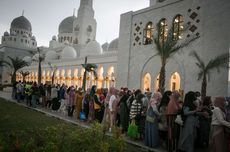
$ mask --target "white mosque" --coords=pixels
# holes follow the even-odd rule
[[[158,56],[154,56],[156,53],[153,38],[157,23],[161,23],[162,36],[167,36],[166,31],[173,25],[175,38],[184,40],[194,35],[201,37],[188,47],[183,49],[170,60],[166,67],[166,89],[173,90],[182,90],[185,92],[192,90],[200,90],[201,86],[201,82],[197,80],[197,71],[194,60],[188,54],[194,50],[200,54],[205,61],[215,57],[220,54],[229,52],[230,45],[230,22],[228,19],[230,15],[230,0],[202,0],[150,0],[149,7],[133,12],[133,11],[122,14],[120,20],[120,29],[119,38],[114,39],[112,42],[100,45],[95,39],[96,35],[97,23],[94,17],[93,0],[81,0],[77,16],[73,15],[66,18],[59,24],[59,32],[57,36],[53,36],[48,48],[44,47],[40,48],[45,59],[42,63],[42,83],[50,82],[53,74],[53,70],[50,66],[57,68],[55,72],[55,83],[66,83],[68,86],[73,85],[81,86],[83,77],[84,70],[81,65],[87,55],[88,63],[97,63],[97,69],[98,77],[94,77],[90,72],[87,76],[87,88],[94,84],[101,88],[108,88],[113,85],[118,88],[123,87],[127,87],[131,89],[141,88],[143,90],[149,89],[153,91],[157,90],[159,72],[160,70],[160,60]],[[38,75],[38,63],[32,60],[38,58],[39,54],[36,54],[37,43],[35,38],[32,34],[32,28],[31,24],[23,15],[12,20],[10,32],[5,32],[0,47],[0,52],[5,59],[8,55],[18,56],[30,63],[30,66],[23,68],[24,71],[29,71],[30,75],[26,77],[26,81],[37,81]],[[230,96],[228,83],[229,69],[222,69],[220,74],[214,71],[207,86],[207,94],[212,96],[219,95]],[[2,83],[9,83],[8,69],[2,68]],[[186,33],[181,32],[188,24],[190,28]],[[22,79],[19,73],[17,79]]]

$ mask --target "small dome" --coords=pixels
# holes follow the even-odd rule
[[[33,40],[36,40],[36,37],[34,36],[33,35],[31,39]]]
[[[60,23],[59,28],[59,34],[62,33],[72,33],[73,31],[73,23],[76,18],[75,16],[71,16],[66,18]]]
[[[12,31],[11,34],[12,36],[16,36],[18,34],[14,31]]]
[[[22,16],[15,18],[11,23],[11,28],[17,28],[26,30],[31,31],[32,31],[32,27],[31,24],[28,19],[23,16]]]
[[[24,33],[23,36],[23,37],[28,38],[28,34]]]
[[[103,44],[102,47],[103,52],[109,51],[108,50],[109,44],[107,43],[109,42],[107,42]]]
[[[57,39],[58,38],[54,35],[52,38],[52,40],[56,41]]]
[[[9,34],[6,30],[6,32],[4,32],[4,36],[9,36]]]
[[[39,58],[39,54],[38,53],[36,54],[32,57],[32,60],[38,60]]]
[[[32,61],[31,57],[27,56],[26,55],[23,59],[25,62],[29,63],[33,62]]]
[[[86,46],[84,50],[87,56],[88,55],[94,55],[101,54],[102,50],[101,46],[100,45],[97,41],[93,40],[95,41],[90,41]]]
[[[69,45],[69,41],[67,40],[65,40],[64,43],[65,45]]]
[[[58,58],[58,54],[53,50],[51,50],[47,52],[45,56],[45,59],[48,60],[57,60]]]
[[[117,38],[113,40],[112,40],[109,45],[108,50],[109,51],[117,51],[118,49],[118,43],[119,39]]]
[[[70,46],[66,46],[61,53],[61,58],[64,59],[69,59],[76,58],[77,57],[77,53],[75,49],[74,48]]]

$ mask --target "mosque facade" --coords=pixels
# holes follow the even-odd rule
[[[192,90],[199,91],[201,87],[201,81],[197,81],[197,76],[198,70],[195,64],[195,60],[189,55],[191,51],[195,51],[201,56],[204,61],[208,61],[220,54],[229,52],[230,44],[229,33],[230,22],[228,18],[230,15],[230,2],[226,0],[219,1],[215,0],[150,0],[149,7],[133,12],[133,11],[121,14],[119,38],[114,39],[112,42],[101,45],[95,39],[96,35],[97,23],[94,17],[93,0],[81,0],[77,16],[73,15],[66,18],[60,23],[57,36],[53,36],[48,48],[41,48],[44,59],[42,63],[42,83],[50,82],[55,68],[54,79],[55,83],[64,83],[68,85],[81,86],[83,77],[84,70],[81,65],[85,62],[86,55],[89,63],[94,63],[98,65],[97,72],[98,76],[94,77],[93,73],[88,73],[87,78],[87,86],[89,87],[95,84],[100,88],[107,88],[114,86],[118,88],[123,87],[127,87],[131,89],[138,89],[156,91],[158,85],[159,73],[161,65],[159,56],[155,56],[156,52],[156,48],[153,41],[157,24],[160,23],[162,31],[162,37],[167,36],[167,31],[173,26],[175,38],[185,40],[198,35],[200,38],[193,42],[187,47],[183,49],[169,60],[166,66],[166,89],[171,90],[181,90],[185,92]],[[37,81],[38,75],[38,64],[35,60],[40,56],[36,52],[37,45],[35,37],[32,34],[32,27],[28,20],[22,16],[13,21],[11,25],[10,32],[5,32],[2,38],[2,43],[0,47],[0,52],[4,54],[4,58],[16,52],[25,60],[31,65],[22,69],[25,71],[30,71],[30,75],[26,77],[26,81]],[[221,95],[225,96],[230,95],[229,90],[229,69],[221,69],[221,72],[213,71],[210,78],[207,89],[207,94],[212,96]],[[6,74],[6,68],[2,75],[2,83],[8,82],[9,78]],[[190,28],[184,33],[183,31],[186,27]],[[17,78],[22,79],[19,73]],[[24,53],[19,53],[20,49]]]

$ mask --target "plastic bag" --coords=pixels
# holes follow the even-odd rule
[[[129,124],[128,128],[128,132],[127,133],[129,137],[133,138],[137,138],[138,136],[138,127],[135,123],[135,121],[133,121]]]
[[[86,118],[86,116],[83,110],[82,112],[81,110],[80,115],[80,120],[85,120]]]

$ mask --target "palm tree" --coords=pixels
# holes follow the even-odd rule
[[[200,56],[194,51],[193,50],[190,54],[190,56],[194,57],[196,59],[196,63],[195,63],[199,70],[198,75],[198,80],[201,80],[202,78],[201,92],[201,96],[203,99],[206,95],[207,81],[207,79],[210,80],[210,76],[212,71],[215,69],[217,69],[217,72],[220,72],[220,68],[228,68],[229,56],[229,54],[228,53],[219,55],[220,56],[215,57],[215,58],[208,61],[206,65],[204,61],[205,60],[202,60]]]
[[[16,74],[18,70],[26,66],[28,66],[28,63],[25,61],[17,57],[15,58],[13,58],[9,56],[8,57],[10,61],[11,62],[5,61],[4,61],[6,65],[8,65],[12,70],[11,82],[13,85],[16,81]]]
[[[161,60],[161,66],[159,80],[159,91],[162,93],[164,93],[165,89],[165,75],[166,71],[165,68],[168,61],[171,58],[183,48],[189,45],[190,43],[198,38],[198,36],[194,37],[190,38],[192,39],[187,39],[182,42],[181,40],[177,39],[175,39],[173,34],[174,34],[173,26],[167,31],[166,32],[167,37],[160,35],[162,34],[162,30],[161,25],[159,22],[157,25],[157,31],[156,35],[154,39],[154,42],[156,46],[156,49],[157,53],[153,56],[159,56]],[[185,29],[184,33],[186,31]]]
[[[26,76],[27,76],[31,73],[29,71],[25,71],[24,73],[24,71],[20,71],[20,75],[21,74],[23,78],[23,82],[25,82],[25,80]]]
[[[85,92],[86,88],[85,89],[86,86],[86,73],[89,72],[93,72],[94,76],[97,77],[96,68],[97,70],[97,65],[95,64],[87,63],[87,57],[85,57],[85,64],[82,64],[82,66],[85,70],[83,78],[83,83],[82,88]]]

